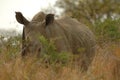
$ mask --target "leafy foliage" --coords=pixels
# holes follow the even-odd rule
[[[100,41],[105,41],[103,42],[108,41],[119,41],[120,39],[120,19],[115,20],[109,19],[107,19],[103,22],[96,22],[95,29],[96,32],[95,32],[98,37],[99,42]]]
[[[62,63],[63,64],[67,64],[65,63],[69,62],[71,54],[66,52],[61,52],[61,53],[56,51],[56,48],[54,44],[54,40],[52,40],[48,41],[44,36],[40,36],[39,38],[41,43],[42,43],[42,45],[44,50],[45,51],[41,52],[41,59],[42,57],[43,61],[47,61],[51,64]]]
[[[120,6],[120,1],[118,0],[58,0],[56,4],[57,7],[64,9],[64,12],[62,12],[66,15],[70,15],[75,18],[84,23],[89,25],[89,26],[94,24],[96,21],[96,20],[100,20],[104,18],[114,18],[119,17],[120,9],[119,4]]]

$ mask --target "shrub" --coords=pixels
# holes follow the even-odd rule
[[[95,28],[95,34],[97,35],[98,41],[104,41],[102,42],[112,41],[116,41],[120,40],[120,19],[112,20],[114,19],[107,19],[102,22],[100,21],[96,21]]]
[[[64,64],[68,63],[70,59],[71,54],[66,52],[61,52],[61,53],[56,51],[56,48],[54,44],[54,40],[51,39],[49,42],[44,36],[40,36],[39,38],[41,43],[44,48],[43,52],[39,53],[41,54],[41,57],[43,61],[47,61],[51,64],[61,63]]]

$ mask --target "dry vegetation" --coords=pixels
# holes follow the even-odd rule
[[[1,46],[0,51],[0,80],[120,80],[120,46],[117,46],[120,44],[112,43],[113,42],[105,44],[104,44],[99,47],[96,47],[96,55],[92,64],[89,68],[88,72],[86,73],[82,73],[77,65],[72,65],[71,63],[67,63],[67,65],[57,64],[50,65],[41,61],[41,60],[35,57],[27,57],[26,59],[22,59],[20,56],[20,44],[19,42],[17,46],[13,45],[7,45],[12,43],[9,43],[3,45],[5,46]],[[9,42],[13,40],[11,38],[11,40]],[[16,38],[15,40],[17,40]]]

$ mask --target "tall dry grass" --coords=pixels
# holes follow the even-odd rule
[[[41,60],[35,57],[28,57],[25,59],[21,58],[20,55],[21,54],[11,55],[8,53],[12,52],[19,53],[20,50],[14,50],[19,48],[13,47],[15,48],[8,46],[4,46],[0,48],[0,80],[120,80],[120,46],[117,45],[113,43],[108,43],[110,44],[105,44],[101,46],[103,47],[96,47],[96,55],[93,61],[91,66],[90,66],[88,71],[86,73],[82,73],[77,65],[73,65],[70,63],[64,66],[60,64],[50,65],[46,63],[39,61]]]

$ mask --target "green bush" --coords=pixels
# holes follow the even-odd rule
[[[97,35],[98,41],[104,41],[102,42],[112,41],[116,41],[120,40],[120,19],[112,20],[114,19],[107,19],[102,22],[100,21],[96,21],[95,28],[95,34]]]
[[[61,63],[64,64],[68,63],[71,57],[70,58],[71,54],[66,52],[62,52],[60,53],[59,51],[58,53],[54,44],[54,40],[47,40],[44,36],[40,36],[39,38],[44,50],[42,50],[44,51],[40,53],[41,55],[41,59],[42,57],[43,61],[47,61],[51,64]]]

